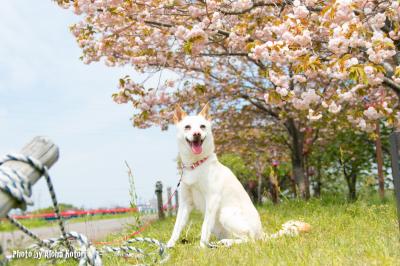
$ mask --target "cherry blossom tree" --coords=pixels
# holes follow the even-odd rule
[[[226,110],[225,113],[232,112],[229,116],[229,120],[223,119],[216,125],[215,132],[217,152],[221,154],[228,153],[233,153],[240,156],[246,163],[248,168],[250,168],[257,178],[257,199],[260,204],[261,202],[265,181],[265,177],[267,177],[269,185],[271,197],[274,203],[278,203],[280,189],[276,171],[275,171],[280,162],[288,160],[289,148],[286,144],[284,138],[286,135],[284,131],[281,127],[276,127],[273,120],[266,120],[263,113],[259,112],[258,108],[251,105],[245,105],[240,111],[234,110]],[[273,167],[268,167],[273,164]]]
[[[166,128],[172,120],[173,103],[179,102],[190,107],[198,106],[199,102],[212,101],[214,114],[218,123],[249,105],[257,109],[266,124],[271,121],[287,132],[293,171],[302,195],[307,195],[307,182],[305,174],[305,157],[319,131],[320,126],[341,116],[357,129],[372,133],[378,119],[395,126],[399,123],[398,98],[400,94],[400,7],[398,1],[354,0],[293,0],[137,0],[55,0],[60,6],[71,9],[83,19],[70,28],[83,52],[82,59],[85,63],[101,61],[110,66],[132,65],[136,71],[147,73],[168,69],[180,74],[180,78],[167,80],[155,88],[145,88],[142,83],[127,77],[121,78],[118,91],[112,96],[117,103],[131,103],[136,110],[133,119],[134,126],[143,128],[156,125]]]

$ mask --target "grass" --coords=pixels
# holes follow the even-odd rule
[[[268,241],[243,244],[229,248],[203,249],[199,248],[199,238],[202,220],[199,214],[192,214],[191,224],[182,234],[181,239],[185,239],[185,244],[179,243],[169,251],[171,257],[165,265],[320,265],[400,265],[400,253],[399,230],[397,222],[394,200],[388,200],[382,203],[373,199],[360,201],[353,203],[348,203],[340,199],[326,198],[322,200],[314,199],[307,202],[294,200],[282,202],[278,207],[270,204],[259,207],[264,229],[267,233],[273,233],[280,229],[281,224],[290,219],[296,219],[305,221],[311,224],[313,228],[311,232],[294,238],[286,237]],[[174,224],[174,217],[153,223],[142,235],[155,238],[167,242]],[[104,258],[104,265],[126,265],[130,263],[134,264],[139,261],[129,261],[111,256]],[[12,262],[12,265],[34,265],[25,260]],[[117,239],[122,236],[108,236],[108,240]],[[70,261],[61,265],[77,265]]]
[[[109,219],[115,219],[119,218],[132,217],[132,213],[123,213],[119,214],[111,214],[97,215],[91,216],[91,215],[73,218],[65,219],[65,223],[71,223],[86,222],[98,220]],[[22,224],[29,228],[33,228],[53,226],[57,226],[58,224],[57,220],[50,220],[40,219],[34,218],[36,219],[23,219],[19,220]],[[9,231],[20,230],[17,228],[6,219],[0,220],[0,232],[5,232]]]

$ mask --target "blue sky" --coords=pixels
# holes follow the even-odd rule
[[[89,208],[107,206],[125,205],[129,204],[128,181],[124,160],[127,160],[132,167],[139,196],[145,199],[153,198],[155,181],[160,180],[166,185],[174,186],[178,180],[175,161],[177,154],[174,127],[166,133],[157,128],[143,130],[133,128],[129,119],[133,111],[130,105],[117,105],[111,99],[111,95],[116,89],[118,78],[128,74],[135,78],[141,78],[129,68],[109,68],[100,63],[85,65],[79,59],[81,52],[68,28],[78,18],[70,11],[61,9],[52,0],[38,1],[14,0],[3,1],[0,15],[0,154],[17,151],[35,136],[42,135],[50,137],[60,148],[61,158],[51,170],[59,201]],[[51,202],[43,179],[33,188],[35,208],[48,206]],[[155,79],[149,83],[156,83]]]

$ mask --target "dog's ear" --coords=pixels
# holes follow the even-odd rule
[[[200,115],[207,119],[207,120],[211,120],[211,117],[209,113],[210,107],[209,103],[207,103],[203,108],[199,114]]]
[[[187,116],[186,112],[183,110],[179,104],[176,104],[175,109],[174,115],[173,118],[175,124],[179,123],[181,120]]]

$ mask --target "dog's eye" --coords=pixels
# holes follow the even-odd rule
[[[200,127],[202,130],[206,129],[206,126],[205,125],[201,125]]]
[[[185,128],[186,130],[190,130],[191,128],[191,126],[190,125],[186,125]]]

